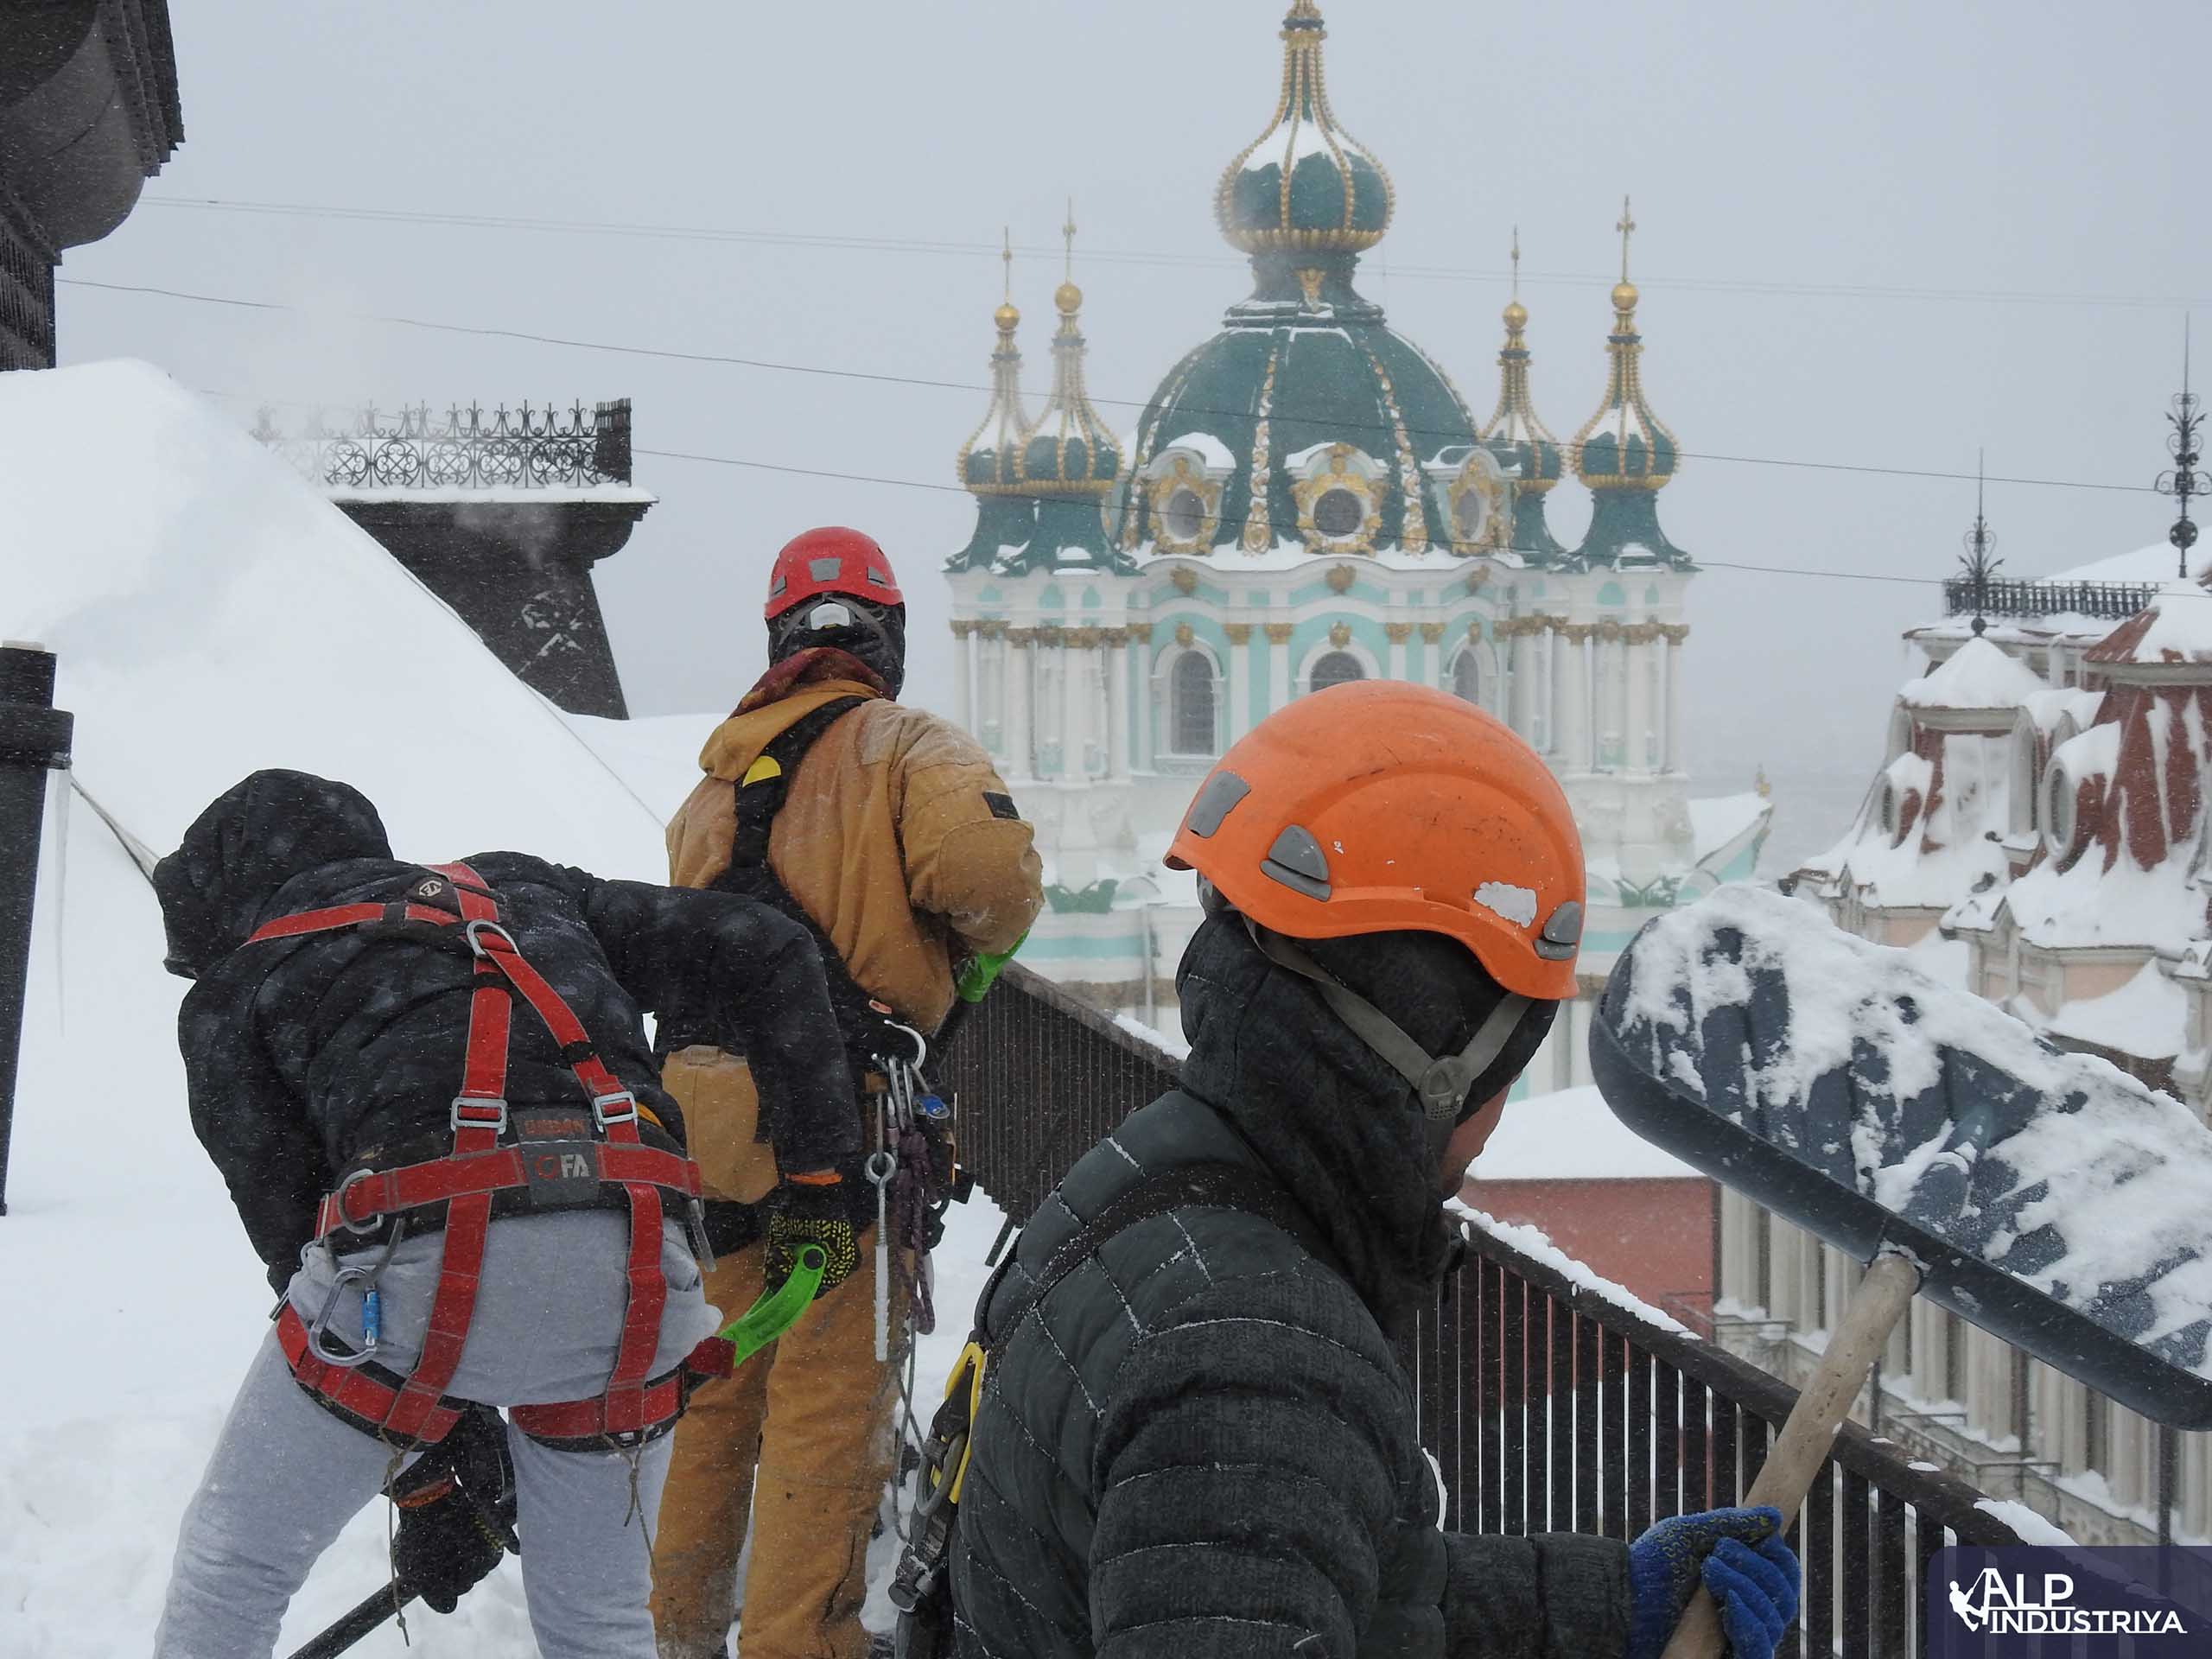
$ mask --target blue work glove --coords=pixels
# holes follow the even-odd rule
[[[1783,1519],[1777,1509],[1763,1507],[1708,1511],[1659,1521],[1629,1548],[1631,1627],[1625,1659],[1658,1659],[1700,1583],[1713,1595],[1734,1659],[1771,1659],[1780,1638],[1798,1610],[1799,1562],[1783,1538]]]

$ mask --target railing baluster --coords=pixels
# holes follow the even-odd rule
[[[1596,1319],[1582,1311],[1582,1299],[1578,1296],[1573,1326],[1573,1370],[1574,1466],[1573,1530],[1590,1534],[1599,1530],[1599,1478],[1600,1389],[1599,1362],[1599,1328]]]
[[[1913,1588],[1908,1580],[1904,1503],[1892,1492],[1878,1491],[1875,1519],[1873,1572],[1874,1651],[1879,1659],[1907,1659],[1907,1632]]]
[[[1840,1534],[1840,1582],[1850,1589],[1841,1603],[1842,1659],[1871,1659],[1872,1624],[1869,1591],[1874,1587],[1871,1569],[1871,1517],[1867,1481],[1854,1471],[1846,1470],[1841,1484]]]
[[[1557,1305],[1548,1292],[1524,1281],[1527,1300],[1526,1345],[1511,1361],[1521,1371],[1527,1406],[1525,1531],[1532,1534],[1550,1529],[1551,1448],[1551,1392],[1549,1385],[1552,1324]]]
[[[1479,1478],[1480,1504],[1478,1513],[1482,1532],[1496,1533],[1503,1529],[1502,1472],[1503,1454],[1503,1346],[1496,1346],[1478,1370]],[[1482,1263],[1480,1322],[1486,1344],[1497,1344],[1498,1323],[1505,1293],[1505,1274],[1497,1264],[1486,1261]]]
[[[1802,1619],[1806,1659],[1829,1659],[1834,1652],[1836,1587],[1834,1503],[1834,1463],[1823,1464],[1808,1493],[1800,1556],[1804,1575]]]
[[[1626,1428],[1627,1451],[1627,1532],[1631,1538],[1641,1534],[1654,1520],[1652,1500],[1652,1456],[1654,1429],[1653,1363],[1650,1355],[1639,1346],[1630,1347]]]
[[[1712,1438],[1713,1468],[1712,1501],[1717,1505],[1734,1506],[1740,1499],[1742,1488],[1738,1484],[1739,1412],[1734,1402],[1715,1396]]]
[[[1626,1430],[1628,1400],[1625,1341],[1619,1334],[1601,1329],[1599,1335],[1604,1406],[1601,1474],[1602,1524],[1605,1535],[1619,1541],[1627,1537],[1628,1459]]]
[[[1680,1373],[1673,1364],[1660,1360],[1654,1365],[1655,1471],[1656,1484],[1654,1497],[1655,1519],[1684,1513],[1681,1416],[1682,1391]]]
[[[1575,1411],[1573,1336],[1575,1317],[1573,1297],[1555,1294],[1552,1299],[1550,1350],[1547,1377],[1551,1440],[1547,1526],[1552,1530],[1568,1530],[1573,1528],[1574,1418]]]
[[[1501,1382],[1503,1434],[1500,1455],[1503,1491],[1502,1531],[1520,1536],[1529,1531],[1524,1471],[1530,1444],[1536,1436],[1532,1431],[1527,1381],[1528,1300],[1531,1293],[1525,1281],[1514,1275],[1503,1274],[1501,1314],[1498,1328],[1497,1367]]]
[[[1454,1377],[1455,1408],[1462,1424],[1454,1503],[1455,1527],[1462,1530],[1478,1531],[1480,1514],[1481,1453],[1481,1382],[1485,1368],[1478,1351],[1471,1359],[1464,1357]],[[1473,1349],[1488,1332],[1483,1327],[1482,1311],[1485,1270],[1497,1270],[1488,1259],[1478,1257],[1460,1273],[1462,1340]]]
[[[1681,1420],[1683,1483],[1682,1497],[1683,1512],[1693,1513],[1713,1507],[1710,1481],[1709,1419],[1712,1395],[1704,1382],[1683,1376]]]

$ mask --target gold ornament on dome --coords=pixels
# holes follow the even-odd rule
[[[1363,251],[1379,242],[1395,212],[1395,187],[1379,161],[1338,124],[1327,99],[1323,67],[1321,17],[1314,0],[1295,0],[1281,35],[1286,48],[1277,110],[1265,131],[1237,154],[1223,173],[1216,192],[1217,220],[1225,238],[1243,252]],[[1344,182],[1344,209],[1338,228],[1290,229],[1292,184],[1298,145],[1316,137],[1335,162]],[[1237,226],[1233,219],[1234,188],[1247,163],[1273,145],[1280,145],[1280,196],[1275,226]],[[1351,226],[1357,209],[1356,175],[1346,152],[1356,152],[1372,166],[1385,194],[1381,225],[1363,231]]]
[[[1349,645],[1352,637],[1351,630],[1345,622],[1340,620],[1332,624],[1327,635],[1328,639],[1332,647],[1341,650]]]
[[[1485,451],[1478,448],[1445,486],[1454,551],[1465,557],[1504,549],[1510,541],[1511,511],[1510,490],[1493,458]]]
[[[1281,347],[1280,340],[1272,345],[1257,404],[1251,472],[1251,486],[1246,521],[1240,540],[1246,553],[1256,555],[1267,552],[1274,545],[1274,527],[1268,518],[1272,511],[1270,478],[1271,408]]]
[[[1325,273],[1323,270],[1317,268],[1301,268],[1295,272],[1306,304],[1309,307],[1317,308],[1321,304]]]
[[[1357,572],[1354,567],[1340,564],[1331,568],[1325,574],[1325,580],[1331,590],[1340,594],[1349,592],[1357,581]]]
[[[1198,584],[1198,578],[1196,571],[1189,566],[1177,565],[1170,570],[1170,582],[1178,592],[1186,596],[1194,593]]]
[[[1399,460],[1398,485],[1404,506],[1400,540],[1401,549],[1408,555],[1420,556],[1427,552],[1429,542],[1421,470],[1396,401],[1393,380],[1372,350],[1363,345],[1362,349],[1374,375],[1391,429]]]
[[[1370,554],[1379,524],[1379,503],[1375,482],[1363,470],[1350,465],[1353,458],[1368,459],[1352,445],[1339,442],[1330,447],[1321,463],[1293,484],[1293,494],[1299,515],[1299,531],[1312,552]],[[1360,517],[1350,530],[1335,533],[1325,531],[1316,521],[1323,500],[1340,492],[1348,494],[1357,505]]]
[[[1219,529],[1219,506],[1224,484],[1193,470],[1189,456],[1173,454],[1170,472],[1152,480],[1147,487],[1156,547],[1162,553],[1183,553],[1203,556],[1210,550]],[[1197,506],[1195,529],[1187,536],[1176,534],[1172,525],[1169,507],[1179,494],[1191,494]]]
[[[1187,649],[1192,645],[1195,637],[1194,631],[1191,624],[1185,622],[1178,624],[1174,631],[1173,638],[1178,645]]]

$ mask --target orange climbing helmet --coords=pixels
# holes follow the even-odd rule
[[[1194,869],[1253,924],[1296,940],[1397,931],[1435,931],[1461,942],[1505,990],[1541,1001],[1572,999],[1586,895],[1580,838],[1564,791],[1537,754],[1500,721],[1459,698],[1408,683],[1377,680],[1334,685],[1281,708],[1230,747],[1195,795],[1166,857],[1170,868]]]

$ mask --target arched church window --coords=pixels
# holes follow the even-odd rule
[[[1365,509],[1359,495],[1350,488],[1337,487],[1325,491],[1315,503],[1313,518],[1315,529],[1324,537],[1334,539],[1350,537],[1357,533],[1364,519]]]
[[[1328,653],[1316,662],[1310,675],[1310,689],[1318,691],[1333,685],[1364,679],[1364,670],[1358,659],[1348,652],[1339,651]]]
[[[1189,543],[1197,537],[1204,524],[1205,514],[1205,504],[1196,491],[1186,487],[1175,490],[1169,497],[1165,508],[1165,525],[1170,537],[1179,542]]]
[[[1217,750],[1217,686],[1213,665],[1202,652],[1188,650],[1177,659],[1171,671],[1169,716],[1171,747],[1174,753],[1195,755],[1212,755]]]
[[[1464,543],[1479,542],[1486,533],[1490,514],[1489,504],[1484,494],[1478,489],[1469,488],[1463,491],[1452,503],[1452,518],[1456,539]]]
[[[1454,662],[1452,671],[1452,691],[1456,696],[1470,703],[1479,704],[1481,698],[1481,669],[1474,651],[1469,648],[1461,652]]]

